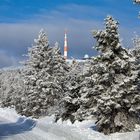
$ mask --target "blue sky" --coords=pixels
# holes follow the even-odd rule
[[[135,30],[139,35],[140,31],[140,19],[138,19],[138,12],[140,9],[139,5],[133,5],[132,0],[70,0],[0,0],[0,67],[6,67],[12,65],[18,65],[18,62],[25,59],[22,55],[27,53],[27,48],[30,47],[33,43],[34,38],[36,38],[38,33],[41,28],[44,28],[47,32],[51,46],[53,46],[56,40],[60,43],[61,50],[63,51],[64,29],[67,28],[68,32],[69,58],[73,57],[76,58],[83,58],[84,54],[88,54],[91,56],[96,54],[95,50],[92,49],[96,41],[92,37],[91,30],[96,29],[103,29],[104,25],[103,26],[104,19],[108,14],[112,16],[119,21],[120,25],[120,35],[122,39],[122,43],[124,47],[132,47],[132,38]]]

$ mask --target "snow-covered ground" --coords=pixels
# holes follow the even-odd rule
[[[57,124],[54,121],[54,116],[41,118],[37,120],[33,120],[33,119],[18,115],[14,109],[12,109],[4,108],[6,109],[0,108],[0,140],[140,140],[140,132],[123,133],[121,134],[118,133],[107,136],[104,135],[91,129],[94,125],[94,122],[88,121],[80,122],[76,122],[73,124],[70,123],[70,121],[62,122],[60,119]]]

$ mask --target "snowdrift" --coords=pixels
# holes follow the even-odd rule
[[[37,120],[18,115],[14,109],[4,108],[0,108],[0,140],[4,139],[5,140],[54,140],[140,140],[140,133],[139,131],[128,133],[116,133],[109,136],[105,136],[104,134],[97,132],[91,129],[94,125],[94,122],[90,121],[76,122],[72,125],[70,121],[62,122],[60,119],[57,124],[53,121],[55,120],[54,116],[41,118]]]

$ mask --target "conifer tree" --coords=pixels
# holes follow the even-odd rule
[[[86,75],[85,77],[85,75],[89,72],[87,72],[91,64],[92,63],[88,60],[82,61],[84,62],[79,62],[73,59],[72,64],[70,64],[70,71],[67,73],[66,78],[64,81],[65,85],[65,96],[61,101],[63,105],[62,113],[61,111],[58,115],[57,113],[56,121],[57,120],[61,118],[63,119],[61,120],[65,120],[70,119],[73,123],[76,120],[78,120],[78,118],[76,118],[75,111],[77,114],[77,110],[80,108],[81,104],[81,95],[79,91],[83,86],[84,84],[84,87],[86,83],[84,83]]]
[[[63,106],[62,107],[62,111],[57,114],[56,120],[60,119],[61,117],[63,121],[64,120],[70,119],[73,123],[74,122],[74,118],[73,113],[76,112],[79,107],[79,103],[78,101],[80,96],[79,94],[80,86],[81,86],[80,84],[83,78],[84,78],[82,74],[83,69],[83,65],[82,65],[78,62],[75,60],[74,59],[71,65],[70,63],[70,70],[67,74],[64,81],[63,81],[65,85],[65,94],[64,98],[62,98],[61,102]]]
[[[133,0],[134,3],[139,4],[140,4],[140,0]]]
[[[21,114],[28,116],[39,117],[39,116],[52,114],[59,110],[59,102],[61,98],[63,98],[64,94],[63,85],[64,87],[63,81],[67,72],[69,71],[69,68],[64,59],[61,55],[60,50],[61,49],[57,47],[59,46],[51,47],[49,45],[48,38],[43,30],[41,30],[39,34],[37,39],[34,40],[35,44],[32,48],[29,49],[29,53],[28,54],[29,58],[25,64],[26,64],[26,66],[23,72],[24,77],[25,89],[24,93],[17,99],[16,98],[15,104],[16,110]]]
[[[24,80],[22,74],[23,70],[22,68],[18,68],[16,69],[11,69],[1,70],[0,73],[0,98],[1,102],[0,100],[2,106],[5,107],[11,106],[14,105],[15,99],[19,97],[20,97],[23,92],[25,87],[24,82]]]
[[[106,20],[106,27],[105,31],[98,31],[93,33],[94,38],[97,39],[97,44],[96,48],[101,51],[102,54],[101,54],[99,62],[101,62],[103,67],[106,68],[101,72],[100,76],[101,76],[98,81],[100,86],[103,88],[103,92],[98,96],[97,101],[97,110],[98,118],[97,125],[99,129],[100,130],[106,133],[114,132],[118,131],[122,132],[123,131],[131,131],[135,129],[135,124],[140,123],[139,120],[139,109],[140,105],[137,100],[139,100],[139,93],[140,95],[138,88],[139,77],[139,73],[136,66],[134,64],[135,61],[133,57],[123,48],[122,47],[119,40],[118,27],[118,22],[115,21],[112,17],[108,16]]]
[[[140,106],[139,77],[139,72],[137,67],[135,64],[135,58],[130,55],[127,50],[122,47],[120,42],[118,30],[118,22],[114,20],[111,16],[107,16],[105,20],[105,30],[99,30],[93,32],[93,36],[97,41],[95,48],[100,52],[100,55],[94,58],[90,69],[83,82],[83,86],[81,88],[79,92],[81,97],[80,100],[80,107],[73,115],[75,116],[75,120],[77,119],[79,120],[92,119],[96,116],[97,120],[96,124],[98,130],[103,132],[107,134],[115,132],[120,132],[131,131],[135,129],[135,124],[140,124],[139,119]]]
[[[139,64],[140,64],[140,37],[137,35],[135,35],[135,37],[133,39],[134,48],[130,51],[132,51],[132,53],[136,59],[136,63]]]

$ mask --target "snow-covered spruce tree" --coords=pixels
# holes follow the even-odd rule
[[[78,104],[79,108],[78,107],[77,111],[73,112],[72,116],[74,116],[74,120],[78,120],[81,121],[93,118],[93,115],[94,109],[96,105],[95,103],[94,105],[93,99],[95,98],[92,98],[94,89],[94,81],[96,77],[93,77],[93,69],[92,71],[93,65],[98,64],[92,60],[91,61],[87,63],[88,67],[89,68],[85,70],[87,71],[84,71],[82,75],[82,79],[80,80],[79,85],[80,88],[78,92],[79,97],[76,101],[75,103]]]
[[[98,78],[100,79],[96,81],[103,87],[103,92],[98,96],[97,94],[97,111],[98,117],[97,126],[101,132],[109,133],[118,131],[122,132],[123,131],[131,131],[135,129],[135,125],[140,123],[139,119],[140,107],[140,102],[139,80],[139,71],[137,70],[137,66],[135,65],[135,61],[121,45],[119,41],[118,26],[118,22],[115,21],[112,17],[108,16],[106,20],[106,30],[104,31],[98,31],[93,33],[95,39],[97,39],[97,47],[96,45],[97,50],[100,50],[102,54],[101,54],[99,62],[100,62],[104,65],[102,65],[105,69],[103,70]]]
[[[81,87],[80,83],[82,82],[83,78],[84,78],[82,73],[83,69],[83,65],[82,65],[78,62],[75,60],[74,61],[73,59],[72,64],[68,64],[70,65],[70,70],[67,74],[64,81],[65,87],[65,96],[66,97],[62,98],[61,103],[63,104],[63,108],[62,111],[57,114],[56,119],[57,120],[61,118],[62,118],[63,121],[69,119],[73,122],[74,122],[74,118],[73,113],[76,112],[79,107],[79,102],[78,102],[80,95],[79,96],[80,85]]]
[[[133,55],[136,59],[136,63],[139,64],[140,64],[140,37],[138,35],[135,35],[134,39],[133,37],[133,41],[134,47],[131,51]]]
[[[83,82],[83,86],[80,91],[81,98],[80,99],[80,107],[77,112],[73,114],[75,116],[75,120],[78,119],[78,120],[91,119],[96,116],[97,120],[96,124],[98,130],[107,134],[115,132],[120,132],[131,131],[135,129],[136,124],[140,124],[139,116],[140,114],[140,97],[139,80],[140,76],[137,65],[135,65],[135,59],[128,53],[126,49],[122,48],[119,38],[118,29],[118,22],[114,20],[111,16],[107,16],[105,20],[105,30],[94,31],[93,34],[94,38],[97,40],[97,44],[95,48],[100,51],[100,55],[93,59],[93,63],[90,69]]]
[[[81,61],[79,62],[75,60],[74,59],[71,65],[70,63],[70,71],[67,73],[66,78],[64,81],[66,90],[65,95],[65,96],[61,101],[63,105],[62,113],[61,111],[58,115],[57,113],[57,120],[61,118],[63,119],[61,120],[65,120],[70,119],[72,123],[73,122],[77,119],[75,115],[75,111],[76,113],[79,108],[80,108],[81,102],[81,96],[80,92],[79,92],[82,87],[84,83],[83,82],[86,76],[85,76],[91,64],[92,63],[88,60],[86,60],[82,62]]]
[[[18,98],[23,92],[25,87],[24,84],[24,80],[22,74],[23,69],[21,68],[16,68],[18,69],[13,69],[1,70],[0,73],[0,100],[1,104],[0,105],[4,107],[10,106],[14,105],[15,99],[16,98]]]
[[[26,88],[24,92],[25,93],[21,95],[21,97],[16,100],[15,105],[17,112],[24,115],[29,116],[38,117],[44,115],[48,115],[54,113],[59,110],[59,103],[60,99],[64,97],[64,93],[63,86],[64,88],[63,79],[64,79],[66,74],[69,70],[69,68],[64,59],[61,55],[60,50],[58,47],[50,47],[49,45],[48,38],[43,30],[41,30],[38,36],[38,37],[39,38],[34,40],[35,44],[32,48],[29,49],[29,54],[28,52],[29,57],[28,61],[26,63],[26,67],[24,71],[24,82],[26,86]]]
[[[139,5],[140,5],[140,0],[133,0],[133,3]],[[140,10],[139,13],[138,18],[140,18]]]
[[[134,3],[139,4],[140,4],[140,0],[133,0]]]

